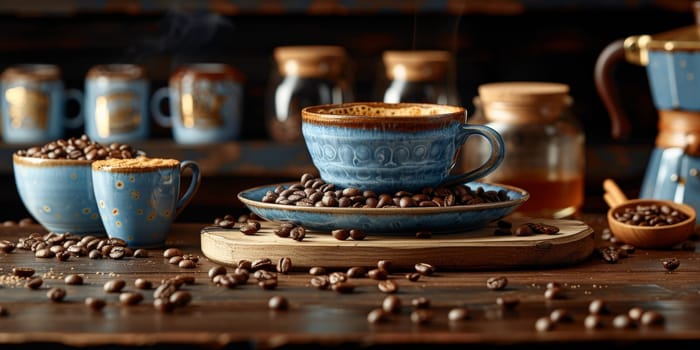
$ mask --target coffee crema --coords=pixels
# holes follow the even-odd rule
[[[96,161],[92,163],[92,169],[97,171],[118,172],[145,172],[157,169],[170,168],[178,167],[180,163],[180,160],[165,158],[159,158],[137,157],[138,158],[124,159],[112,159]]]

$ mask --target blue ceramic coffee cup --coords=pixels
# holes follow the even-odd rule
[[[302,109],[302,133],[312,160],[323,180],[341,187],[351,187],[382,193],[392,193],[398,191],[419,191],[426,187],[450,186],[480,179],[497,168],[504,158],[504,147],[502,137],[490,127],[466,124],[466,111],[463,107],[434,104],[408,103],[355,102],[351,103],[312,106]],[[460,174],[450,174],[467,138],[473,135],[483,136],[491,146],[491,156],[480,166]]]
[[[125,240],[130,247],[154,248],[163,246],[172,223],[191,201],[198,190],[201,180],[199,165],[193,161],[180,161],[172,159],[138,157],[131,159],[111,159],[92,162],[92,182],[98,209],[107,234],[111,238],[119,238]],[[189,168],[193,176],[187,189],[180,197],[180,185],[182,174]]]

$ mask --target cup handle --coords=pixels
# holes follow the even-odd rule
[[[172,127],[172,119],[170,115],[165,115],[161,110],[160,106],[163,99],[169,98],[170,87],[166,86],[158,89],[152,96],[150,105],[151,111],[155,121],[161,126],[167,128]]]
[[[195,161],[186,160],[181,162],[180,167],[180,175],[182,175],[187,168],[190,168],[192,172],[192,178],[188,188],[181,198],[177,201],[176,208],[175,218],[177,218],[184,209],[190,203],[194,196],[196,194],[201,183],[201,174],[199,166]]]
[[[490,157],[482,164],[478,167],[464,173],[447,177],[439,186],[444,186],[446,187],[465,183],[479,179],[489,174],[500,165],[504,158],[505,152],[505,148],[503,140],[500,134],[489,126],[482,125],[464,124],[457,138],[455,146],[459,149],[463,146],[469,136],[476,135],[483,136],[489,142],[491,149]],[[457,151],[453,165],[456,163],[458,153]]]
[[[82,109],[83,111],[83,94],[81,90],[75,89],[67,89],[65,95],[66,93],[66,100],[75,100],[78,104],[79,108],[78,113],[74,116],[70,118],[66,117],[65,122],[67,127],[72,129],[76,129],[82,126],[84,122],[83,114]]]

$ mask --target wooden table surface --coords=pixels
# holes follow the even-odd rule
[[[333,348],[394,348],[411,345],[437,345],[447,347],[489,348],[508,345],[575,348],[636,346],[641,342],[652,345],[691,344],[700,340],[700,261],[698,253],[687,249],[637,250],[615,263],[604,262],[596,253],[581,263],[537,269],[442,271],[438,265],[434,274],[412,282],[405,278],[406,271],[395,271],[388,276],[400,286],[395,294],[402,302],[401,311],[378,323],[368,322],[368,312],[381,306],[387,294],[377,289],[378,281],[370,278],[354,278],[349,280],[355,287],[351,294],[318,289],[310,285],[311,276],[308,271],[294,270],[286,274],[278,274],[277,288],[267,290],[260,287],[252,275],[248,283],[230,288],[215,285],[208,276],[209,269],[217,265],[203,256],[199,242],[203,223],[176,223],[164,248],[149,250],[146,258],[92,259],[85,256],[59,261],[55,258],[37,258],[31,250],[16,249],[9,253],[0,253],[0,307],[7,312],[0,317],[0,347],[9,345],[49,349],[92,346],[102,348],[140,347],[161,348],[184,347],[193,348],[298,348],[310,346]],[[154,290],[138,290],[133,283],[138,278],[150,280],[155,287],[176,276],[194,276],[194,284],[184,284],[179,289],[191,292],[191,302],[168,313],[154,308]],[[618,329],[612,319],[634,307],[657,311],[666,321],[661,325]],[[123,279],[127,285],[122,291],[140,292],[144,300],[134,305],[119,303],[119,293],[105,293],[103,284],[112,279]],[[603,327],[591,330],[583,326],[590,302],[596,299],[604,300],[611,313],[602,315]],[[537,331],[535,322],[558,308],[564,308],[573,314],[573,323],[558,323],[549,331]],[[199,258],[195,268],[184,268],[171,264],[163,256],[164,249],[174,247]],[[33,232],[45,233],[39,225],[0,227],[0,239],[15,242]],[[45,282],[37,291],[24,286],[26,280],[12,276],[15,267],[32,267]],[[415,309],[411,301],[421,297],[429,299],[432,318],[423,323],[412,322],[410,315]],[[584,214],[581,219],[594,228],[598,247],[611,244],[600,239],[607,224],[602,214]],[[504,275],[509,282],[504,290],[492,290],[486,287],[487,278]],[[467,307],[470,317],[456,322],[448,321],[448,312],[455,307]],[[283,296],[289,303],[288,310],[271,310],[267,303],[272,296]],[[559,283],[563,292],[558,298],[546,298],[546,285],[551,282]],[[96,312],[84,304],[87,297],[104,299],[108,304]],[[47,297],[47,292],[54,287],[64,288],[66,295],[62,301],[54,302]],[[504,309],[495,302],[500,297],[512,297],[520,302],[512,309]],[[671,273],[665,270],[661,260],[672,257],[680,260],[680,266]],[[63,278],[70,274],[79,274],[85,279],[83,285],[66,285]],[[352,257],[348,257],[348,267],[352,267]]]

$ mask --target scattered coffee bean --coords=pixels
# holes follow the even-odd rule
[[[278,272],[284,274],[286,274],[291,270],[292,266],[292,262],[290,258],[286,257],[281,257],[283,258],[280,258],[276,266],[277,273]]]
[[[425,324],[431,322],[433,318],[433,314],[431,310],[423,309],[416,309],[411,312],[410,317],[411,321],[416,324]]]
[[[85,300],[85,305],[91,309],[95,311],[98,311],[104,308],[107,304],[105,300],[103,299],[91,297],[87,297]]]
[[[540,332],[544,332],[553,330],[555,327],[556,323],[552,321],[549,317],[541,317],[536,320],[535,325],[535,329]]]
[[[271,279],[266,279],[258,281],[258,285],[263,289],[267,290],[271,290],[276,288],[278,284],[278,282],[276,278],[269,278]]]
[[[10,253],[11,252],[15,249],[16,245],[11,241],[7,240],[0,240],[0,252],[6,253]]]
[[[668,258],[663,260],[662,261],[662,265],[665,270],[669,272],[676,270],[680,265],[680,260],[676,258]]]
[[[328,277],[324,276],[316,276],[312,278],[311,277],[310,284],[318,289],[323,290],[328,289],[330,285],[330,283]]]
[[[553,322],[560,323],[568,323],[573,322],[573,317],[572,313],[568,310],[563,308],[559,308],[552,310],[549,316],[549,317]]]
[[[464,307],[455,307],[457,308],[452,308],[448,313],[448,320],[452,322],[460,321],[468,319],[470,317],[469,310],[468,308]]]
[[[144,290],[148,290],[152,288],[152,282],[146,279],[141,278],[137,278],[134,283],[136,288]]]
[[[138,304],[143,300],[143,296],[141,293],[135,292],[124,292],[119,295],[119,300],[122,305],[130,306]]]
[[[422,275],[428,276],[432,275],[435,271],[435,267],[427,263],[418,263],[414,265],[414,269],[419,273]]]
[[[386,293],[395,293],[398,291],[399,287],[397,283],[392,280],[384,280],[378,282],[378,289],[383,292]]]
[[[422,276],[421,274],[417,272],[412,272],[414,273],[407,273],[405,276],[406,279],[412,282],[417,282],[420,278]]]
[[[353,292],[355,288],[356,287],[352,284],[348,282],[339,282],[331,285],[332,290],[333,290],[341,294],[348,294]]]
[[[390,295],[386,297],[385,297],[382,303],[382,309],[387,312],[396,314],[400,313],[402,305],[401,299],[398,297],[394,295]]]
[[[613,319],[612,324],[614,328],[621,329],[626,329],[635,328],[636,324],[635,323],[628,315],[624,314],[619,314],[621,315],[616,315]]]
[[[10,315],[9,310],[5,307],[0,305],[0,317],[5,317]]]
[[[192,299],[190,292],[182,290],[178,290],[171,294],[169,298],[169,301],[177,307],[183,307],[190,303]]]
[[[611,313],[607,303],[604,300],[600,299],[595,299],[590,302],[588,307],[588,311],[590,314],[599,315]]]
[[[218,275],[223,275],[227,273],[227,269],[223,266],[219,265],[213,267],[208,270],[208,277],[211,279]]]
[[[389,320],[389,313],[388,313],[384,310],[380,308],[376,308],[372,310],[367,314],[367,321],[370,323],[376,323],[385,322]]]
[[[516,236],[531,236],[535,234],[535,233],[530,226],[531,225],[524,224],[517,226],[513,231],[513,235]]]
[[[271,297],[268,301],[268,308],[272,310],[277,310],[279,311],[286,310],[290,307],[289,306],[288,300],[284,297],[279,295],[278,295]]]
[[[290,236],[293,240],[297,241],[301,241],[305,238],[306,234],[306,230],[303,226],[298,226],[293,228],[290,232]]]
[[[106,282],[103,286],[104,291],[107,293],[119,293],[126,286],[126,282],[124,280],[118,279],[114,279]]]
[[[35,290],[40,288],[43,283],[43,279],[39,277],[35,277],[28,280],[25,285],[27,288]]]
[[[314,266],[316,267],[311,267],[309,270],[309,274],[312,275],[322,275],[326,274],[326,269],[322,267]]]
[[[136,249],[133,253],[133,257],[136,258],[145,258],[149,256],[148,251],[145,249]]]
[[[71,275],[67,275],[64,280],[65,284],[70,285],[82,285],[83,283],[83,277],[79,275],[73,274],[69,274]]]
[[[167,299],[160,298],[157,298],[153,300],[153,305],[156,310],[162,313],[171,313],[176,308],[175,304],[174,304]]]
[[[585,317],[584,322],[584,326],[585,328],[590,330],[599,329],[604,327],[604,323],[602,318],[600,315],[596,314],[590,314]]]
[[[555,287],[547,288],[544,293],[545,300],[546,299],[550,300],[557,299],[561,299],[565,297],[564,289],[560,287],[556,286]]]
[[[62,302],[66,295],[66,291],[65,290],[61,288],[55,287],[56,288],[51,288],[46,294],[49,299],[54,302]]]
[[[641,315],[640,322],[643,326],[655,326],[662,325],[665,321],[664,316],[659,313],[655,311],[646,311]]]
[[[245,235],[255,235],[258,231],[260,228],[260,224],[256,222],[247,222],[240,227],[239,231]]]
[[[636,322],[639,322],[644,311],[641,307],[633,307],[628,310],[627,314],[630,318]]]
[[[386,271],[387,273],[391,273],[393,270],[393,265],[391,261],[390,260],[382,259],[377,262],[377,268]]]
[[[507,277],[503,276],[494,276],[496,277],[491,277],[487,279],[486,284],[487,288],[491,290],[504,290],[508,283],[508,281]]]
[[[184,254],[180,249],[176,248],[167,248],[163,253],[163,257],[169,259],[176,256],[181,256]]]
[[[331,231],[332,237],[338,240],[347,240],[350,236],[350,231],[346,229],[336,229]]]
[[[419,309],[429,308],[431,304],[431,300],[425,297],[419,297],[411,300],[411,304],[414,308]]]
[[[496,304],[503,308],[504,309],[508,310],[512,310],[519,305],[520,301],[517,297],[505,296],[501,297],[496,298]]]
[[[349,233],[352,240],[363,240],[365,239],[367,235],[366,234],[363,230],[357,229],[351,229]]]
[[[388,277],[388,272],[385,270],[377,268],[373,269],[372,269],[367,272],[368,277],[375,280],[386,280]]]
[[[15,267],[12,269],[13,275],[14,275],[18,277],[25,278],[31,277],[35,274],[35,270],[33,268],[25,267]]]
[[[348,278],[363,278],[367,276],[367,272],[366,272],[365,268],[357,266],[355,267],[351,267],[347,270],[346,274]]]

